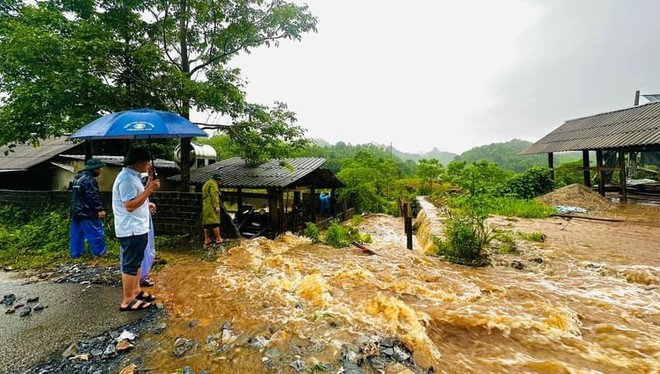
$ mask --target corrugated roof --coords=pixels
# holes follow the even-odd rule
[[[94,155],[91,157],[98,159],[107,164],[111,165],[122,166],[123,156],[99,155]],[[175,170],[180,171],[180,167],[173,161],[166,160],[160,159],[154,159],[154,166],[158,169],[171,169]],[[61,155],[61,157],[66,158],[78,160],[85,160],[85,155]]]
[[[17,171],[23,171],[48,160],[79,145],[81,143],[74,143],[66,137],[59,137],[55,138],[50,138],[42,141],[38,147],[34,147],[30,145],[20,144],[12,148],[5,157],[5,152],[11,149],[7,146],[0,147],[0,172]]]
[[[322,158],[289,158],[282,160],[271,160],[257,166],[248,166],[242,158],[232,157],[198,169],[191,170],[190,183],[194,185],[202,184],[211,178],[214,173],[219,172],[222,176],[219,187],[230,188],[252,188],[257,189],[266,188],[289,187],[297,185],[313,173],[318,177],[317,181],[324,185],[317,185],[316,188],[336,188],[342,186],[341,182],[330,172],[320,168],[326,160]],[[178,183],[181,179],[180,174],[167,178]],[[293,169],[288,168],[289,164]]]
[[[607,149],[612,149],[653,145],[660,145],[660,101],[624,109],[566,121],[565,123],[520,153],[523,154],[550,153],[554,152]]]

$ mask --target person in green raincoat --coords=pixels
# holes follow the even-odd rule
[[[202,221],[204,237],[204,248],[222,243],[223,241],[220,230],[220,217],[221,209],[220,192],[219,190],[220,174],[215,172],[211,178],[202,186]],[[212,244],[210,237],[210,231],[213,231],[215,240]]]

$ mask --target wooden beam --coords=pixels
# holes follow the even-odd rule
[[[605,196],[605,189],[603,177],[603,159],[602,150],[597,150],[596,153],[596,159],[598,178],[598,191],[601,196]]]
[[[589,167],[590,165],[589,154],[589,150],[584,150],[582,151],[583,155],[583,169],[584,185],[587,187],[591,188],[591,184],[590,171]]]
[[[625,166],[625,151],[621,150],[620,152],[619,150],[620,172],[621,194],[621,201],[623,202],[627,202],[626,182],[627,174]]]
[[[548,152],[548,167],[550,171],[550,177],[554,182],[555,178],[554,169],[553,154],[551,151],[549,154]]]

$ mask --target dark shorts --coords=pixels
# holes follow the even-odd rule
[[[219,224],[221,223],[215,223],[211,224],[207,224],[203,225],[203,228],[210,229],[211,229],[222,226]]]
[[[137,275],[137,271],[140,267],[143,260],[148,239],[148,233],[145,234],[118,238],[120,243],[121,251],[121,272],[125,274],[134,276]]]

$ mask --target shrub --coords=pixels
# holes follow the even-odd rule
[[[326,232],[324,243],[336,248],[341,248],[350,246],[352,244],[352,240],[356,234],[356,229],[352,227],[343,226],[339,224],[335,219],[330,224]]]
[[[518,232],[518,235],[522,238],[529,241],[538,242],[544,242],[546,238],[546,235],[542,233],[538,232],[534,232],[528,233]]]
[[[307,222],[304,231],[304,236],[305,236],[311,239],[313,243],[318,243],[321,241],[320,236],[320,231],[317,225],[311,222]]]
[[[554,181],[552,180],[549,169],[545,167],[533,166],[521,174],[518,174],[509,179],[504,186],[504,193],[509,196],[521,199],[530,199],[552,191],[555,187]]]
[[[452,211],[449,218],[444,223],[446,240],[436,237],[433,238],[433,242],[437,246],[438,250],[437,254],[442,256],[451,262],[459,263],[469,265],[480,265],[484,263],[484,259],[483,248],[489,243],[492,238],[492,233],[485,224],[485,218]]]

